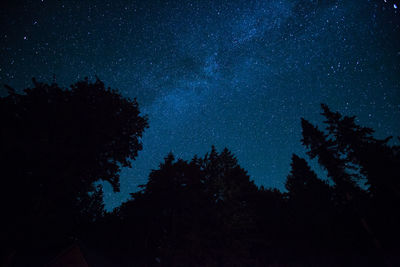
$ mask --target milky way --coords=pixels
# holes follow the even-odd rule
[[[256,1],[138,1],[131,3],[121,1],[38,1],[1,3],[1,37],[0,81],[19,89],[29,86],[32,76],[44,81],[52,81],[53,74],[60,85],[66,86],[86,76],[98,76],[108,85],[119,90],[127,97],[137,97],[142,112],[148,115],[150,127],[143,137],[143,149],[131,169],[123,169],[121,177],[121,193],[114,193],[106,186],[105,200],[108,208],[117,206],[128,197],[128,193],[137,190],[137,185],[145,183],[150,169],[155,169],[166,154],[171,151],[179,157],[190,160],[195,154],[204,155],[213,144],[219,149],[229,147],[257,184],[282,189],[285,178],[289,171],[291,153],[305,154],[301,144],[300,118],[304,117],[315,123],[321,123],[319,104],[324,103],[344,114],[357,115],[361,124],[376,128],[378,136],[400,135],[400,32],[399,13],[396,1],[361,0],[353,1],[282,0]]]

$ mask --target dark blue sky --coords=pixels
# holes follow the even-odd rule
[[[144,148],[131,169],[124,169],[121,178],[121,193],[115,194],[106,186],[106,204],[109,209],[127,198],[129,192],[135,191],[137,185],[145,183],[150,170],[155,168],[170,150],[183,159],[189,159],[195,154],[204,155],[214,143],[219,150],[226,146],[233,152],[258,185],[281,188],[288,173],[292,153],[305,154],[300,142],[300,116],[316,123],[321,121],[319,105],[322,102],[345,114],[357,115],[361,124],[375,128],[378,136],[400,135],[400,13],[395,1],[373,0],[330,0],[198,1],[62,1],[32,0],[28,1],[6,1],[0,5],[0,81],[19,89],[29,86],[33,76],[43,81],[51,81],[54,73],[58,84],[66,86],[86,76],[99,76],[107,85],[120,90],[127,97],[137,97],[142,111],[149,116],[150,127],[143,137]]]

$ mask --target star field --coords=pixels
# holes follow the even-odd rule
[[[145,183],[151,169],[155,169],[166,154],[171,151],[178,157],[189,159],[195,154],[204,155],[214,144],[219,150],[226,146],[233,152],[257,184],[281,189],[289,171],[291,153],[305,154],[300,142],[301,136],[300,117],[316,123],[321,122],[319,103],[325,103],[344,114],[357,116],[361,124],[377,129],[377,136],[400,135],[400,16],[397,1],[364,0],[356,1],[332,0],[328,1],[306,0],[235,1],[116,1],[39,1],[7,1],[0,6],[0,82],[21,89],[30,86],[31,77],[51,82],[54,74],[57,83],[66,86],[86,76],[92,78],[96,75],[110,87],[117,88],[127,97],[137,97],[142,112],[148,115],[150,127],[143,136],[143,149],[131,169],[123,169],[121,176],[121,193],[112,193],[110,187],[106,186],[105,200],[108,208],[116,207],[137,189],[137,185]]]

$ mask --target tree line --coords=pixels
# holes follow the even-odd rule
[[[305,159],[294,154],[284,191],[256,186],[231,152],[226,148],[220,152],[214,147],[204,156],[195,156],[189,161],[175,158],[173,154],[168,154],[160,165],[150,173],[146,184],[127,201],[110,213],[104,210],[103,191],[99,181],[109,182],[115,191],[119,191],[119,172],[122,167],[129,167],[142,148],[141,137],[148,125],[147,117],[141,114],[136,99],[125,98],[116,90],[107,87],[98,78],[93,82],[86,79],[66,88],[33,80],[33,86],[20,93],[7,86],[7,95],[0,98],[1,146],[1,188],[0,201],[3,225],[0,229],[2,248],[1,258],[3,266],[43,266],[62,249],[72,243],[79,243],[91,266],[358,266],[394,266],[399,263],[400,146],[391,144],[391,137],[380,139],[374,137],[374,129],[357,125],[355,116],[347,116],[331,111],[327,105],[321,105],[325,128],[321,129],[301,117],[302,142],[310,159],[315,159],[327,174],[327,179],[320,179]]]

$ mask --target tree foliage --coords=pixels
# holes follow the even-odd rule
[[[89,216],[96,216],[102,214],[102,190],[94,185],[96,181],[102,180],[110,183],[115,191],[119,191],[119,171],[121,166],[130,166],[130,160],[134,159],[142,148],[141,139],[142,134],[147,125],[147,118],[140,115],[138,102],[123,97],[115,90],[108,88],[98,78],[94,83],[86,79],[71,85],[70,89],[62,88],[55,83],[51,84],[40,83],[33,79],[33,87],[25,89],[21,94],[8,86],[8,96],[0,98],[1,147],[2,151],[0,158],[2,172],[1,181],[0,205],[7,225],[1,232],[15,241],[18,234],[17,242],[27,242],[27,240],[52,238],[55,233],[65,232],[71,234],[72,229],[79,221]]]
[[[85,80],[64,89],[55,84],[50,85],[34,82],[34,88],[26,89],[24,94],[18,94],[9,87],[9,95],[0,99],[1,123],[2,171],[1,203],[7,226],[1,232],[6,238],[3,243],[19,249],[17,255],[31,259],[62,247],[67,243],[66,238],[72,236],[84,243],[94,266],[311,266],[393,266],[400,264],[398,255],[400,234],[398,209],[400,202],[399,187],[400,146],[390,145],[391,137],[377,140],[372,129],[358,125],[355,117],[344,116],[322,104],[325,128],[321,128],[301,118],[302,142],[310,159],[315,159],[328,175],[313,171],[306,159],[293,154],[290,172],[287,177],[284,191],[256,186],[245,169],[240,166],[234,154],[226,148],[219,152],[213,145],[210,152],[201,157],[195,156],[190,160],[177,159],[171,152],[158,167],[150,172],[147,183],[126,202],[109,214],[104,211],[102,187],[95,182],[101,180],[110,182],[116,192],[119,188],[119,171],[121,166],[129,166],[142,146],[140,141],[148,119],[140,115],[137,102],[122,97],[117,91],[105,88],[101,81],[90,82]],[[24,266],[28,263],[14,258],[13,266]],[[43,245],[33,255],[26,252],[39,244]]]

